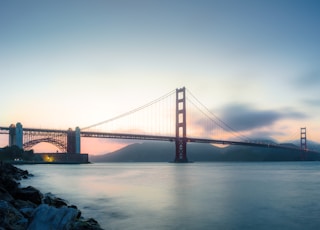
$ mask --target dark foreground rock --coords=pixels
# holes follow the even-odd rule
[[[13,230],[22,230],[26,229],[31,230],[61,229],[62,230],[82,230],[86,229],[93,230],[100,230],[102,229],[97,221],[91,218],[87,219],[81,216],[81,211],[74,205],[68,205],[68,201],[55,196],[51,193],[43,194],[36,188],[29,186],[25,188],[20,187],[18,181],[24,178],[27,178],[29,174],[28,171],[17,168],[13,165],[1,162],[0,169],[0,230],[4,229]]]

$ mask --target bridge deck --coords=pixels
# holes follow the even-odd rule
[[[80,133],[80,137],[97,138],[123,139],[138,140],[163,141],[168,141],[172,142],[177,140],[175,136],[147,135],[148,134],[140,134],[118,133],[98,132],[82,131]],[[289,149],[296,150],[300,150],[299,146],[290,146],[281,144],[265,143],[261,143],[245,141],[241,142],[242,141],[236,141],[222,140],[212,139],[194,138],[188,137],[184,139],[186,142],[195,143],[221,144],[222,145],[238,145],[258,147],[274,148]],[[29,128],[23,128],[23,132],[31,132],[40,134],[47,133],[54,133],[67,134],[68,130],[49,129]],[[10,127],[0,127],[0,134],[8,134]],[[309,151],[312,152],[317,152],[315,151]]]
[[[144,140],[167,141],[171,142],[176,141],[176,137],[174,136],[167,136],[145,135],[136,134],[118,133],[113,133],[93,132],[81,132],[81,137],[105,138],[117,139],[121,139]],[[291,146],[280,144],[267,143],[247,142],[243,141],[243,142],[238,141],[218,140],[214,139],[192,138],[185,138],[186,142],[195,143],[221,144],[222,145],[239,145],[256,147],[277,148],[286,149],[299,150],[301,149],[297,146]]]

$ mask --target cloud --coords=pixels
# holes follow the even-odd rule
[[[305,99],[303,102],[308,105],[312,106],[316,106],[316,107],[320,106],[320,99]]]
[[[285,136],[286,134],[285,132],[281,132],[273,130],[268,131],[264,130],[263,131],[259,130],[251,132],[248,136],[248,138],[254,140],[269,140],[275,142],[277,142],[277,140],[272,137],[274,136]]]
[[[276,110],[258,110],[249,105],[243,104],[232,104],[223,108],[219,117],[227,124],[232,128],[237,131],[247,131],[263,127],[271,126],[276,122],[283,119],[301,119],[306,118],[306,115],[288,108],[283,108],[285,109],[274,111]]]
[[[316,71],[311,71],[302,75],[299,76],[294,80],[294,84],[295,88],[302,89],[312,89],[316,88],[318,91],[318,87],[320,83],[320,70],[314,70]]]
[[[312,107],[319,107],[320,105],[320,98],[319,100],[320,95],[319,91],[320,79],[320,70],[315,70],[306,73],[297,77],[293,82],[293,86],[295,91],[302,91],[303,95],[304,95],[300,100],[303,104]]]

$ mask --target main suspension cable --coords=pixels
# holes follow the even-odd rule
[[[83,128],[81,128],[81,130],[85,130],[94,127],[110,122],[121,118],[137,112],[150,106],[170,96],[174,93],[175,93],[175,90],[173,90],[168,93],[146,104],[137,108],[124,113],[110,119],[105,120]]]

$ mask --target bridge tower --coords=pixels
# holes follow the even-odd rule
[[[19,121],[16,125],[12,124],[9,127],[9,145],[10,147],[14,145],[15,145],[22,149],[23,147],[23,127],[21,123]]]
[[[71,128],[68,129],[67,136],[67,153],[80,153],[80,128],[78,127],[77,126],[74,132]]]
[[[176,89],[176,139],[175,143],[176,149],[176,153],[174,162],[179,163],[184,163],[188,162],[186,150],[186,108],[185,87],[178,89]]]
[[[306,151],[307,149],[307,139],[306,132],[306,128],[304,127],[305,128],[301,128],[300,139],[300,144],[301,150]]]
[[[301,159],[304,160],[305,160],[307,156],[306,157],[307,147],[307,141],[306,128],[304,127],[305,128],[301,128],[300,137],[300,149],[304,152],[301,155]]]

